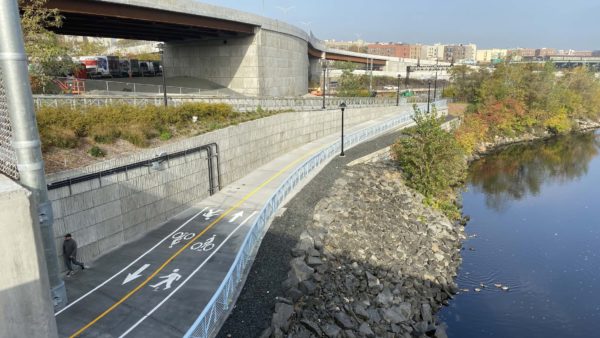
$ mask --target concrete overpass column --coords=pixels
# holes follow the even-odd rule
[[[290,35],[273,31],[257,28],[254,36],[187,42],[175,42],[167,43],[165,47],[164,64],[168,76],[185,76],[201,78],[229,88],[244,95],[253,96],[299,96],[307,93],[309,64],[308,57],[308,46],[306,41]]]
[[[57,337],[57,329],[51,300],[49,280],[45,261],[42,251],[37,249],[43,247],[40,231],[39,220],[31,192],[4,176],[0,174],[0,220],[4,220],[0,223],[0,248],[5,249],[0,256],[0,265],[3,271],[0,280],[0,337]]]

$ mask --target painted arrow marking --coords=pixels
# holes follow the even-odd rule
[[[241,211],[235,214],[234,215],[229,222],[229,223],[233,223],[237,218],[238,220],[238,218],[243,216],[243,211]]]
[[[141,274],[144,270],[150,266],[150,264],[146,264],[144,265],[132,274],[133,273],[128,273],[127,277],[125,279],[122,284],[123,285],[138,278],[142,276]]]

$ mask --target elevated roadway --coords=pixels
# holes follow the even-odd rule
[[[245,95],[278,97],[303,95],[307,93],[308,83],[321,82],[321,60],[346,61],[371,65],[375,69],[391,72],[405,74],[407,66],[417,64],[417,60],[405,59],[330,49],[321,40],[297,27],[283,22],[240,11],[193,1],[181,0],[158,1],[148,0],[49,0],[46,7],[58,9],[64,18],[63,25],[54,31],[62,34],[162,41],[166,42],[164,67],[168,76],[187,76],[205,79]],[[431,61],[420,61],[424,65]]]

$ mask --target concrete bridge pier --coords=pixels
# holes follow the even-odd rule
[[[294,36],[262,28],[255,28],[255,35],[230,38],[177,42],[170,42],[166,44],[164,59],[164,65],[167,76],[190,76],[205,79],[229,88],[244,95],[266,97],[273,96],[277,97],[302,95],[307,94],[309,61],[306,41]]]
[[[39,222],[36,208],[31,192],[4,176],[0,174],[0,220],[2,220],[0,228],[0,248],[4,249],[0,258],[0,265],[3,275],[0,279],[0,337],[57,337],[57,331],[50,291],[50,286],[46,264],[43,253]]]

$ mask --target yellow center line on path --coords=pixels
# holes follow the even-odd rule
[[[307,153],[287,165],[262,183],[246,195],[234,205],[209,224],[204,230],[199,233],[186,244],[178,250],[171,256],[149,276],[136,287],[111,306],[101,314],[84,326],[70,336],[70,338],[76,337],[80,335],[90,327],[107,315],[137,292],[146,285],[171,262],[192,244],[226,216],[241,206],[245,202],[272,181],[281,175],[299,162],[318,151],[316,150]]]

